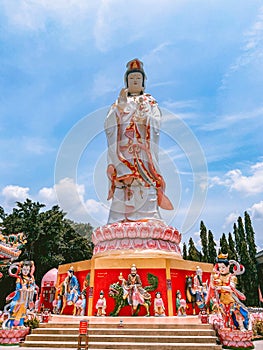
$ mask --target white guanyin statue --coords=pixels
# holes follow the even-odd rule
[[[151,95],[144,92],[146,76],[143,67],[143,63],[137,58],[127,63],[127,68],[124,78],[126,87],[121,90],[118,98],[109,111],[105,121],[105,131],[108,143],[108,160],[107,173],[110,183],[108,200],[112,200],[107,224],[94,230],[92,237],[94,248],[93,254],[106,254],[110,252],[131,251],[135,252],[148,251],[171,253],[181,257],[180,247],[181,235],[175,228],[167,225],[161,218],[159,208],[173,210],[173,205],[165,194],[165,183],[159,169],[158,160],[161,114],[156,101]]]
[[[112,106],[106,118],[105,125],[105,131],[107,136],[108,146],[108,163],[107,174],[110,181],[110,186],[108,200],[112,199],[108,223],[145,220],[154,219],[160,220],[159,207],[169,210],[173,209],[173,206],[165,194],[165,183],[160,173],[158,164],[159,136],[159,131],[161,120],[161,114],[156,101],[151,95],[144,92],[146,76],[143,68],[143,64],[139,59],[135,59],[127,63],[127,70],[124,76],[126,87],[121,90],[117,100]]]

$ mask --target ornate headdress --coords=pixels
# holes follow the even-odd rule
[[[218,255],[218,259],[224,259],[224,260],[228,259],[228,254],[221,253]]]
[[[213,268],[218,269],[218,263],[222,263],[226,265],[227,266],[229,266],[228,254],[220,253],[217,258],[216,261],[215,267]]]

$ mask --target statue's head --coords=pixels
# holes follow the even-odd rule
[[[220,253],[217,258],[217,270],[218,270],[220,274],[224,275],[229,273],[230,268],[230,264],[228,258],[228,254],[226,254]]]
[[[202,270],[198,265],[196,268],[196,275],[202,276]]]
[[[23,261],[22,264],[21,272],[23,276],[29,276],[31,271],[32,266],[32,262],[30,261]]]
[[[128,62],[126,66],[127,68],[124,78],[125,82],[125,84],[128,90],[128,94],[134,94],[132,93],[138,94],[142,94],[144,90],[146,77],[143,67],[143,63],[138,59],[137,58]]]
[[[156,298],[161,298],[161,292],[157,291],[155,294]]]
[[[71,266],[68,271],[68,276],[71,277],[74,275],[74,270],[73,266]]]
[[[137,269],[135,264],[133,264],[131,268],[131,274],[132,276],[136,276],[137,272]]]
[[[121,285],[120,285],[119,282],[115,283],[114,283],[110,285],[109,290],[109,296],[115,299],[117,299],[121,297],[122,297],[123,293],[123,289]]]

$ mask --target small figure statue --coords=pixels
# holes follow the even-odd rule
[[[108,222],[110,224],[116,222],[146,220],[160,220],[159,207],[169,210],[173,210],[173,205],[164,193],[165,189],[165,183],[163,178],[160,173],[158,162],[158,155],[159,131],[161,119],[161,114],[156,101],[151,95],[144,93],[146,76],[143,68],[143,64],[140,60],[136,58],[127,63],[127,70],[125,74],[125,82],[126,88],[121,89],[118,99],[112,106],[105,120],[105,128],[108,144],[108,163],[107,174],[110,181],[110,187],[108,196],[108,200],[112,199],[111,207]]]
[[[15,326],[24,327],[24,323],[26,316],[28,312],[34,310],[34,299],[37,298],[38,288],[35,282],[34,275],[35,267],[33,261],[24,261],[12,264],[9,269],[9,275],[12,277],[16,277],[16,290],[7,297],[6,300],[11,302],[5,306],[4,311],[9,314],[8,319],[4,323],[3,328],[11,328]]]
[[[176,295],[176,305],[177,315],[180,316],[185,316],[186,314],[186,300],[182,298],[182,296],[180,290],[177,290]]]
[[[214,267],[214,274],[211,275],[210,288],[209,295],[210,299],[215,297],[222,310],[224,322],[224,327],[233,329],[236,328],[243,329],[243,328],[247,329],[249,323],[248,312],[245,306],[242,301],[246,299],[245,295],[236,289],[237,279],[236,275],[244,274],[245,268],[237,262],[233,260],[228,260],[228,254],[221,254],[217,257],[217,262]],[[234,264],[233,273],[230,272],[230,266]],[[243,319],[243,326],[241,326],[240,315],[242,315]],[[237,321],[236,316],[238,319]]]
[[[165,313],[165,308],[163,300],[159,291],[157,291],[155,295],[154,304],[154,310],[155,316],[166,316]]]
[[[77,301],[75,305],[76,305],[76,316],[83,316],[85,315],[86,305],[86,295],[85,291],[81,293],[80,297]]]
[[[81,295],[82,302],[81,307],[80,315],[83,316],[85,315],[86,309],[86,293],[84,290]]]
[[[106,302],[106,298],[104,296],[104,292],[101,290],[99,299],[98,300],[96,304],[97,313],[96,316],[105,316],[106,314],[106,306],[107,308]]]
[[[132,314],[136,314],[135,313],[139,305],[145,305],[145,306],[147,310],[147,316],[149,313],[149,306],[147,302],[147,306],[145,302],[145,301],[151,299],[151,295],[142,287],[142,283],[140,277],[137,273],[137,269],[135,264],[133,264],[131,268],[131,272],[128,276],[127,282],[123,277],[121,272],[119,278],[122,282],[123,292],[124,290],[123,298],[128,300],[128,304],[132,306]]]

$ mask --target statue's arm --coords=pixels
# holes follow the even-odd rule
[[[151,109],[150,114],[150,120],[149,118],[151,133],[151,152],[154,165],[157,171],[159,172],[159,167],[158,163],[159,159],[159,145],[160,131],[161,121],[162,115],[157,103],[156,102],[152,97],[150,97],[149,104]]]
[[[138,286],[142,286],[142,284],[141,279],[139,275],[137,275],[136,282],[137,287]]]

